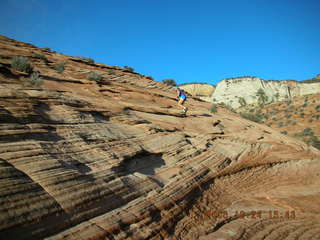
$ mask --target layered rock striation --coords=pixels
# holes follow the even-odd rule
[[[320,235],[320,185],[320,152],[316,149],[267,127],[241,118],[237,115],[221,109],[214,115],[208,113],[209,104],[190,98],[188,102],[189,111],[187,118],[181,115],[176,102],[174,89],[120,68],[94,63],[85,63],[73,58],[39,49],[31,45],[0,37],[0,46],[0,159],[0,239],[223,239],[319,239]],[[31,87],[29,76],[13,70],[10,65],[10,59],[14,56],[26,56],[44,81],[42,87]],[[104,76],[100,81],[90,81],[85,78],[91,70]],[[67,61],[64,73],[57,73],[53,67],[58,61]],[[32,57],[33,51],[45,53],[48,63]]]

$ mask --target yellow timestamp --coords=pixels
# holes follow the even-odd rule
[[[225,210],[221,211],[214,210],[210,210],[208,215],[212,217],[221,218],[228,218],[232,217],[242,219],[284,219],[291,220],[296,218],[296,213],[293,209],[293,211],[286,210],[286,211],[275,210],[270,210],[242,210],[234,211],[231,213]]]

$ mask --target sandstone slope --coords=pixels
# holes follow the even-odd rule
[[[264,116],[262,122],[267,125],[285,134],[302,139],[306,142],[312,144],[320,150],[320,94],[314,94],[312,95],[308,95],[304,97],[299,97],[295,98],[290,101],[286,101],[270,104],[271,105],[262,106],[258,109],[254,113]]]
[[[93,63],[85,63],[79,59],[65,56],[1,37],[0,42],[0,186],[0,239],[227,239],[320,239],[320,152],[316,149],[267,127],[244,119],[223,109],[213,116],[207,112],[211,104],[192,99],[188,101],[189,110],[188,117],[182,117],[177,107],[174,89],[117,67]],[[44,81],[41,87],[30,87],[30,77],[26,74],[14,71],[9,64],[12,56],[26,56]],[[97,81],[90,81],[85,78],[92,71],[100,73],[104,79]],[[67,61],[65,72],[59,74],[53,68],[59,61]],[[47,61],[32,57],[35,51],[45,54]]]

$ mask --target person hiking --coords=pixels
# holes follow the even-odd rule
[[[178,105],[183,108],[183,113],[186,113],[188,110],[188,108],[184,106],[183,105],[187,99],[187,96],[183,89],[181,89],[178,87],[176,87],[177,91]]]

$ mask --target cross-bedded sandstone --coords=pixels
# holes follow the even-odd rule
[[[33,51],[43,51],[30,45],[0,37],[1,68],[0,80],[0,239],[225,239],[318,239],[320,235],[320,213],[319,190],[320,152],[316,149],[267,127],[244,119],[221,108],[215,115],[208,112],[210,104],[193,99],[188,100],[188,117],[182,117],[176,103],[174,90],[164,84],[155,82],[141,75],[124,71],[120,68],[96,63],[85,63],[63,55],[44,51],[48,60],[47,64],[32,58]],[[45,80],[42,87],[30,87],[28,76],[12,70],[9,63],[10,58],[17,55],[27,57]],[[86,75],[91,71],[99,72],[104,78],[98,82],[87,80]],[[66,68],[61,75],[51,67],[61,61],[67,61]]]

